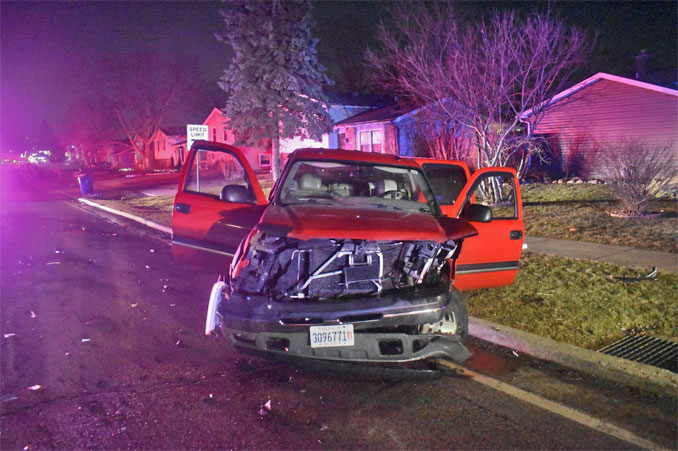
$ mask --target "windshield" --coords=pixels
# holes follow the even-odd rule
[[[277,196],[282,205],[320,203],[329,205],[369,207],[413,211],[431,214],[438,214],[438,207],[430,188],[423,174],[420,170],[403,167],[354,162],[296,161],[289,170]]]

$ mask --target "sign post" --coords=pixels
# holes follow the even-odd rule
[[[187,150],[190,150],[192,146],[194,141],[199,140],[209,140],[209,126],[205,125],[187,124]]]

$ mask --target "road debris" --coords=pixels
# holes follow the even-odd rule
[[[13,394],[2,399],[2,403],[10,402],[13,401],[18,400],[18,397],[14,396]]]
[[[38,390],[42,388],[42,386],[38,384],[27,387],[28,390],[34,391]]]
[[[133,303],[135,304],[130,304],[131,309],[132,308],[136,308],[138,305],[138,303]]]
[[[47,265],[59,265],[62,263],[58,261],[52,261],[54,262],[49,262],[45,264]]]
[[[642,276],[637,277],[615,276],[615,279],[619,280],[619,281],[627,283],[632,282],[636,282],[648,280],[655,280],[658,275],[658,270],[656,266],[653,266],[650,272]]]
[[[149,248],[149,252],[154,253],[155,251],[155,249],[151,248],[150,250]]]
[[[146,270],[147,269],[150,269],[150,266],[149,265],[145,265]]]
[[[176,307],[176,304],[170,304],[170,307]]]
[[[15,333],[7,333],[3,335],[4,338],[8,338],[12,337],[16,335]]]
[[[85,338],[81,339],[81,342],[89,342],[92,340],[89,338]]]
[[[181,340],[179,340],[174,344],[177,346],[179,346],[181,344]]]
[[[321,432],[323,432],[329,429],[329,426],[325,425],[322,425],[320,429]]]
[[[270,398],[265,404],[260,407],[259,412],[258,412],[261,417],[264,417],[270,415],[272,411],[271,402]]]
[[[56,254],[62,254],[65,252],[62,249],[56,248],[54,250],[55,255]]]
[[[30,317],[32,318],[36,318],[37,316],[34,311],[31,310],[30,313]]]
[[[512,350],[512,354],[516,357],[519,357],[519,354],[514,350]]]

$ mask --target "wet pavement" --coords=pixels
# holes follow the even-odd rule
[[[40,180],[27,180],[18,172],[2,168],[0,199],[0,371],[0,449],[89,448],[192,449],[196,448],[299,449],[565,448],[629,449],[637,446],[587,426],[573,422],[458,375],[393,381],[340,373],[330,368],[315,369],[239,354],[226,345],[222,337],[202,335],[207,298],[217,271],[176,264],[167,245],[155,232],[124,222],[115,223],[51,196]],[[474,354],[467,366],[485,374],[615,423],[663,447],[676,448],[676,402],[616,386],[482,342],[469,342]]]

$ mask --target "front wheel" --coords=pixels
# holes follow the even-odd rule
[[[458,290],[451,288],[450,301],[446,306],[443,316],[438,322],[421,325],[419,332],[425,334],[441,334],[457,336],[463,341],[468,337],[468,312],[463,298]]]

